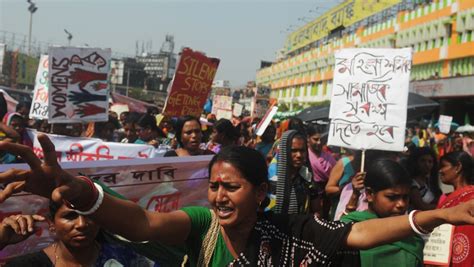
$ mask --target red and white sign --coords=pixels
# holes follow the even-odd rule
[[[50,47],[49,52],[49,111],[48,122],[53,123],[86,122],[95,121],[107,121],[109,104],[108,99],[109,95],[108,78],[110,66],[111,49],[64,47]]]
[[[132,159],[139,158],[143,159],[160,157],[167,151],[158,149],[150,145],[120,143],[114,142],[105,142],[100,139],[93,138],[71,137],[59,135],[49,134],[47,135],[55,145],[59,162],[73,162],[92,161],[109,160]],[[43,158],[43,151],[38,141],[36,130],[27,129],[27,133],[33,142],[33,152],[39,157]]]
[[[189,48],[184,48],[181,54],[180,60],[174,77],[172,83],[164,109],[163,114],[171,117],[175,116],[192,115],[196,117],[200,117],[205,103],[211,89],[212,83],[216,74],[219,63],[219,59],[206,57],[203,53],[196,52]]]

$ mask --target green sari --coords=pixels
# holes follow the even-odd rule
[[[411,267],[419,266],[423,266],[423,254],[424,242],[419,236],[413,236],[403,240],[389,244],[380,246],[367,250],[361,250],[360,252],[361,266],[392,266],[396,267],[401,266]],[[354,222],[358,222],[378,218],[376,215],[368,211],[356,211],[342,217],[341,221],[345,223]]]

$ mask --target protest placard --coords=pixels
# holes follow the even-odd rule
[[[207,57],[202,53],[194,51],[189,48],[184,48],[181,53],[181,55],[168,95],[163,114],[171,117],[176,116],[191,115],[196,117],[200,117],[205,103],[211,89],[212,82],[216,74],[220,59]]]
[[[242,115],[243,107],[244,107],[243,105],[238,103],[234,103],[233,112],[233,116],[234,116],[238,117]]]
[[[230,96],[219,95],[215,95],[213,99],[212,110],[212,114],[215,114],[217,119],[221,119],[222,118],[230,120],[232,119],[232,97]]]
[[[451,127],[451,125],[453,118],[452,116],[440,115],[439,120],[439,124],[438,126],[441,133],[449,134]]]
[[[37,73],[36,75],[34,92],[31,106],[29,116],[29,118],[34,119],[39,119],[41,120],[48,119],[48,109],[49,105],[48,96],[49,88],[48,90],[49,85],[48,80],[49,62],[48,55],[41,55]]]
[[[184,206],[208,206],[207,196],[208,182],[208,164],[212,156],[195,156],[193,157],[182,157],[126,160],[61,163],[62,167],[73,175],[85,175],[94,180],[99,181],[116,192],[137,203],[148,210],[160,212],[168,212],[176,210]],[[46,217],[48,213],[48,200],[42,197],[25,193],[21,193],[12,196],[3,203],[0,213],[0,220],[7,216],[18,214],[39,214]],[[0,260],[39,250],[53,242],[53,236],[49,232],[47,223],[41,223],[41,229],[28,239],[16,245],[10,245],[0,251]],[[7,165],[0,165],[0,173],[12,168],[23,169],[29,169],[28,164],[15,164]]]
[[[268,109],[266,113],[263,117],[259,124],[258,123],[256,131],[256,135],[261,136],[262,136],[268,126],[277,112],[278,111],[278,107],[277,106],[273,106],[269,109]]]
[[[449,266],[451,258],[451,253],[452,239],[454,230],[454,226],[449,224],[443,224],[443,225],[436,227],[433,231],[429,236],[424,237],[425,245],[423,251],[423,256],[424,264],[430,265],[434,265]]]
[[[46,134],[55,145],[57,156],[59,162],[79,162],[86,161],[111,160],[140,158],[144,159],[162,156],[167,150],[159,148],[155,148],[151,145],[137,144],[132,144],[113,142],[106,142],[100,139],[95,138],[73,137],[50,134]],[[43,157],[43,150],[37,138],[37,130],[27,129],[27,134],[33,142],[33,150],[36,155],[41,158]]]
[[[84,122],[95,121],[108,121],[109,95],[108,78],[110,66],[111,49],[86,48],[66,47],[50,47],[49,52],[49,107],[48,122],[53,123]]]
[[[407,110],[408,88],[411,65],[411,47],[401,49],[345,49],[335,52],[335,64],[331,103],[329,116],[331,120],[329,134],[328,144],[355,149],[374,149],[396,151],[402,151],[404,146]]]

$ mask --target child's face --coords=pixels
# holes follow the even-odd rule
[[[375,193],[371,192],[368,192],[367,199],[368,200],[370,209],[375,213],[381,218],[402,215],[406,213],[408,207],[409,201],[409,195],[410,187],[406,185],[403,185],[379,191]]]

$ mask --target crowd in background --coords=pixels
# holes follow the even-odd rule
[[[59,124],[50,125],[47,121],[36,121],[28,118],[29,103],[19,103],[16,112],[1,111],[0,140],[32,146],[32,141],[24,130],[28,127],[41,132],[76,137],[98,138],[105,141],[135,144],[147,144],[167,150],[164,157],[206,155],[216,154],[227,147],[242,146],[257,150],[265,159],[268,167],[269,193],[260,209],[283,214],[315,214],[321,218],[346,222],[357,222],[375,218],[382,218],[405,214],[413,210],[429,210],[454,206],[474,198],[474,183],[473,164],[474,146],[473,133],[458,133],[453,130],[448,134],[441,133],[438,128],[427,125],[423,127],[418,123],[406,129],[405,152],[365,151],[365,171],[361,173],[361,152],[327,145],[328,126],[324,124],[305,123],[296,118],[272,121],[261,136],[256,135],[259,119],[235,117],[231,120],[218,119],[212,114],[198,118],[190,116],[171,118],[161,115],[157,108],[149,108],[147,113],[124,112],[119,115],[110,111],[108,122]],[[361,252],[360,257],[363,266],[380,266],[385,262],[404,262],[400,266],[419,266],[423,260],[423,241],[416,236],[394,243]],[[20,163],[23,159],[0,150],[0,163]],[[456,233],[463,234],[474,244],[474,226],[456,227]],[[464,259],[452,262],[452,266],[469,266],[464,264],[474,264],[474,257],[472,249]],[[441,190],[441,183],[452,186],[453,190]]]

